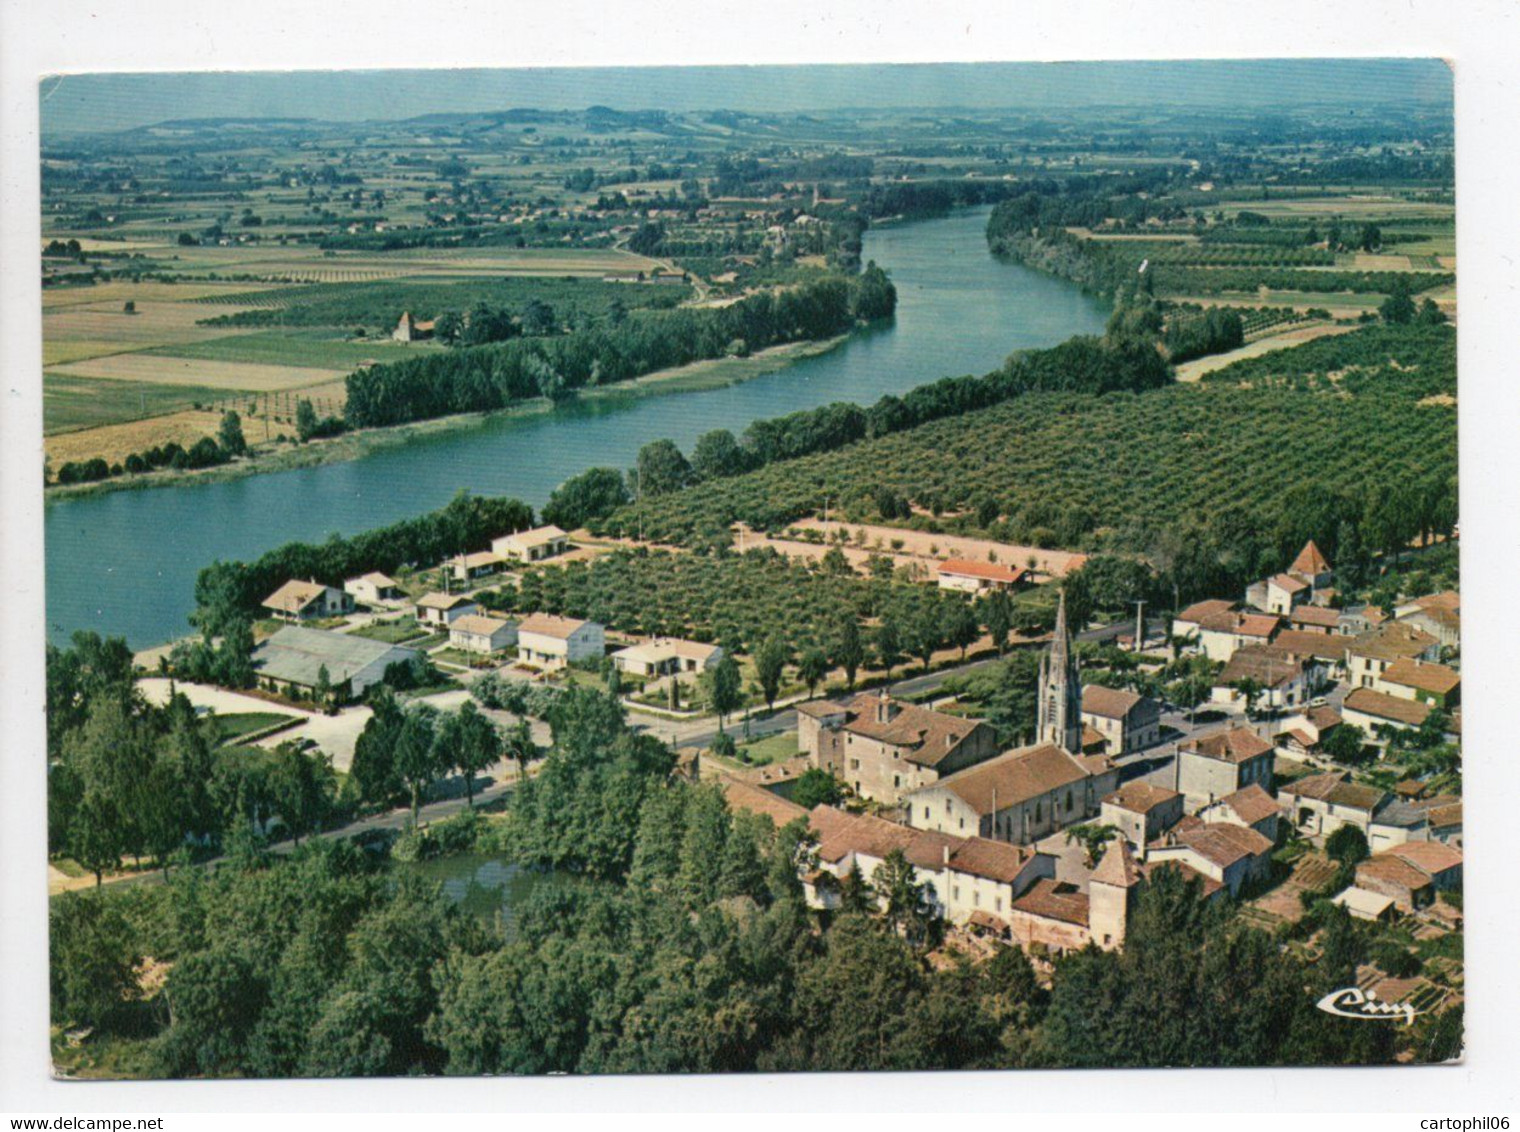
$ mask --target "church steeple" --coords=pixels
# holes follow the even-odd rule
[[[1050,650],[1041,659],[1038,714],[1038,742],[1055,744],[1074,756],[1081,753],[1083,728],[1081,716],[1081,685],[1077,662],[1072,650],[1063,591],[1059,599],[1057,616]]]

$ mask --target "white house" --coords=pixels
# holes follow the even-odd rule
[[[397,584],[391,577],[379,572],[371,572],[360,576],[348,579],[344,583],[343,590],[356,601],[368,605],[374,605],[401,600],[402,592]]]
[[[718,665],[725,652],[720,646],[672,638],[662,638],[627,647],[611,654],[611,660],[619,671],[643,677],[653,677],[683,673],[700,673]]]
[[[601,658],[605,653],[605,629],[599,623],[535,612],[518,625],[518,657],[521,662],[548,669],[560,668],[582,660]]]
[[[488,655],[506,650],[517,644],[518,626],[511,621],[484,615],[472,614],[457,618],[449,625],[449,637],[451,646],[466,651]]]
[[[277,618],[298,622],[347,614],[353,610],[353,601],[350,595],[333,587],[311,581],[289,580],[260,604]]]
[[[502,568],[503,558],[494,551],[482,551],[473,553],[460,555],[451,560],[449,564],[454,581],[467,582],[492,575]]]
[[[1318,663],[1271,645],[1254,645],[1236,649],[1217,678],[1210,695],[1214,703],[1234,703],[1244,699],[1237,687],[1248,680],[1257,685],[1256,705],[1279,709],[1296,707],[1306,704],[1324,683],[1324,669]]]
[[[1012,590],[1026,580],[1026,572],[1023,568],[1010,567],[995,563],[956,558],[951,558],[940,563],[937,568],[937,583],[939,588],[977,594],[995,590]]]
[[[419,623],[437,627],[446,627],[463,616],[479,614],[481,608],[476,601],[462,595],[433,592],[425,595],[415,603],[416,617]]]
[[[1118,757],[1152,746],[1160,741],[1160,706],[1153,700],[1133,692],[1088,683],[1082,687],[1081,715],[1083,724],[1095,730],[1104,740],[1103,754]]]
[[[568,545],[568,535],[554,524],[506,535],[492,540],[491,551],[502,559],[528,563],[540,561],[564,553]]]
[[[421,655],[415,650],[349,634],[290,625],[279,630],[254,649],[252,660],[256,679],[261,686],[278,690],[294,687],[307,694],[325,683],[338,701],[358,698],[369,688],[383,681],[386,671],[392,664],[413,664]]]

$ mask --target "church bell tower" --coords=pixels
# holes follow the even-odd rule
[[[1055,744],[1072,755],[1080,755],[1082,750],[1081,685],[1077,662],[1072,650],[1063,591],[1060,597],[1056,621],[1050,650],[1042,657],[1040,670],[1038,714],[1038,742]]]

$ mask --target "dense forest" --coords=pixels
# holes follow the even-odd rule
[[[348,376],[345,418],[352,427],[383,426],[455,413],[493,410],[530,397],[564,398],[585,387],[610,384],[700,360],[748,353],[782,343],[825,339],[845,332],[858,323],[892,316],[897,296],[885,272],[869,265],[859,276],[832,276],[775,292],[761,292],[724,307],[629,312],[619,321],[606,321],[570,333],[502,342],[363,368]]]
[[[52,903],[51,968],[55,1021],[96,1027],[90,1042],[119,1042],[118,1062],[147,1077],[970,1069],[1000,1067],[1336,1064],[1388,1063],[1405,1050],[1417,1060],[1441,1060],[1459,1050],[1461,1015],[1453,1010],[1405,1030],[1327,1018],[1313,1007],[1321,993],[1349,983],[1370,950],[1369,930],[1327,902],[1316,903],[1291,933],[1321,932],[1317,957],[1242,923],[1170,869],[1141,885],[1122,954],[1087,949],[1056,960],[1047,986],[1020,950],[1001,946],[988,963],[926,961],[941,935],[924,887],[896,854],[870,884],[850,884],[845,908],[822,920],[805,905],[798,872],[813,868],[813,844],[801,820],[777,831],[768,819],[729,809],[719,788],[672,777],[673,755],[659,740],[630,731],[612,698],[582,688],[565,696],[553,716],[554,744],[541,773],[518,791],[500,822],[469,815],[426,833],[434,848],[474,843],[544,872],[503,927],[470,917],[376,846],[317,841],[280,860],[251,842],[213,872],[179,868],[167,884],[63,896]],[[167,973],[161,991],[145,989],[138,978],[146,960]]]

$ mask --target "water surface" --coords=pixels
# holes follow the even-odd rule
[[[937,220],[871,229],[863,253],[891,272],[900,297],[892,323],[857,334],[839,348],[738,385],[713,390],[650,397],[601,399],[522,419],[501,419],[372,452],[355,460],[218,482],[109,493],[53,501],[46,509],[47,612],[49,640],[62,645],[77,628],[123,636],[137,649],[186,634],[196,572],[214,560],[249,559],[286,542],[320,540],[333,532],[350,534],[438,508],[463,487],[478,494],[517,496],[538,508],[563,480],[591,466],[630,467],[641,445],[666,436],[688,451],[699,434],[722,426],[738,433],[751,421],[837,401],[869,402],[948,375],[987,372],[1014,349],[1050,346],[1073,335],[1100,331],[1107,313],[1102,304],[1065,282],[991,257],[983,237],[987,210],[978,208]]]

